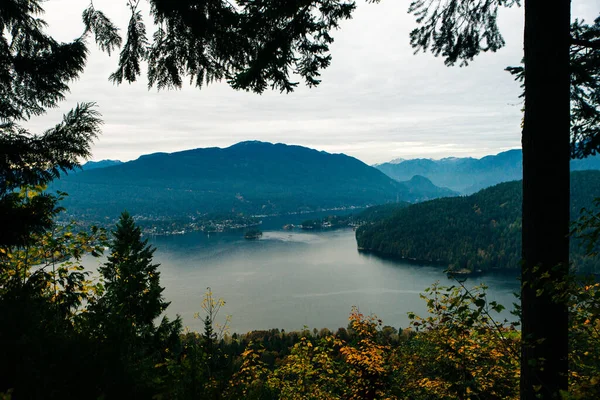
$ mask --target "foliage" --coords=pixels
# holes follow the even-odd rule
[[[40,0],[23,1],[19,0],[5,0],[0,6],[0,50],[3,62],[0,66],[0,120],[4,122],[13,120],[27,120],[30,116],[43,114],[48,107],[54,107],[59,101],[63,100],[70,81],[77,78],[82,71],[86,60],[87,51],[83,40],[76,40],[70,43],[59,43],[45,33],[46,24],[39,16],[44,12]]]
[[[82,71],[86,60],[87,51],[84,41],[79,39],[69,43],[59,43],[45,33],[46,24],[40,17],[43,12],[40,1],[5,0],[0,5],[0,102],[0,226],[13,229],[0,229],[0,245],[23,245],[30,242],[31,234],[41,234],[51,228],[59,197],[47,193],[29,201],[26,194],[28,190],[40,188],[67,171],[79,165],[78,159],[89,157],[91,141],[99,134],[101,122],[93,103],[82,103],[65,115],[62,122],[40,134],[33,134],[18,123],[44,113],[47,108],[56,106],[68,90],[68,83],[77,78]]]
[[[499,7],[510,7],[516,4],[520,6],[520,0],[479,0],[466,2],[459,0],[413,0],[409,7],[409,13],[414,14],[417,22],[420,26],[411,32],[410,37],[412,47],[423,52],[431,51],[435,56],[443,55],[446,65],[453,65],[460,60],[461,66],[465,66],[481,52],[496,51],[505,45],[497,25],[497,15]]]
[[[596,198],[592,208],[582,208],[578,219],[572,225],[571,235],[581,240],[582,247],[588,257],[598,257],[599,253],[600,239],[600,198]]]
[[[573,157],[582,158],[590,154],[596,154],[600,148],[600,17],[597,17],[592,25],[586,25],[584,21],[576,20],[572,23],[571,28],[572,43],[571,50],[571,144]],[[595,43],[595,47],[590,47],[590,43]]]
[[[89,273],[82,267],[82,257],[87,254],[98,255],[101,251],[106,236],[102,230],[92,229],[89,233],[76,230],[74,225],[57,228],[31,237],[31,244],[23,246],[0,246],[0,344],[0,392],[11,388],[16,398],[60,398],[62,389],[68,387],[72,396],[84,396],[90,391],[84,376],[91,373],[87,358],[93,346],[82,332],[80,323],[86,316],[91,305],[102,290],[102,286],[90,279]],[[79,366],[67,374],[63,373],[74,365]],[[31,376],[36,376],[36,385],[31,385]]]
[[[344,398],[353,399],[369,399],[392,398],[389,393],[391,382],[390,378],[393,372],[398,366],[394,361],[390,345],[382,342],[382,335],[379,334],[382,326],[382,321],[373,315],[365,316],[359,312],[358,308],[353,308],[349,318],[350,322],[349,327],[356,336],[352,342],[341,345],[340,352],[348,369],[346,373],[346,392]]]
[[[49,182],[78,165],[78,157],[89,157],[91,141],[97,136],[101,122],[99,116],[92,103],[85,103],[78,106],[63,117],[63,121],[40,135],[33,135],[13,122],[0,123],[0,146],[2,150],[0,158],[0,225],[5,226],[13,226],[12,230],[0,229],[0,244],[9,245],[23,245],[31,242],[30,233],[40,234],[51,228],[53,219],[60,210],[56,207],[62,197],[47,193],[31,198],[26,194],[30,191],[42,191]]]
[[[339,27],[341,21],[349,18],[356,5],[353,1],[322,0],[294,1],[259,0],[173,2],[157,0],[149,0],[155,31],[150,40],[146,33],[146,24],[138,7],[139,1],[130,0],[128,4],[131,14],[124,45],[121,50],[117,71],[109,77],[115,83],[135,81],[140,74],[142,64],[147,62],[149,86],[160,89],[181,87],[185,78],[198,87],[217,81],[225,80],[234,88],[262,93],[269,88],[290,92],[299,85],[290,76],[299,75],[309,87],[319,85],[320,71],[330,65],[329,45],[334,41],[331,32]],[[86,31],[95,35],[96,40],[103,40],[101,48],[109,51],[120,44],[121,39],[115,26],[91,4],[83,15]]]
[[[600,284],[592,277],[581,279],[570,279],[564,286],[558,288],[558,299],[567,303],[570,315],[569,326],[569,344],[570,348],[569,359],[569,392],[564,397],[568,399],[582,399],[600,396]],[[582,241],[582,246],[587,256],[597,258],[598,234],[600,227],[600,218],[598,218],[598,209],[594,212],[584,209],[581,216],[574,225],[573,233],[578,234]],[[600,199],[596,198],[594,203],[596,207],[600,206]]]
[[[571,315],[569,331],[570,341],[570,348],[569,361],[570,365],[569,380],[569,390],[568,399],[579,399],[596,398],[600,396],[600,284],[589,280],[578,283],[572,283],[570,293],[575,293],[569,299],[569,306]]]
[[[204,315],[204,329],[202,333],[186,330],[181,336],[181,351],[170,359],[168,366],[170,378],[173,382],[171,395],[176,398],[189,399],[203,398],[208,399],[215,399],[222,398],[223,393],[226,389],[227,378],[232,374],[231,367],[231,359],[223,348],[224,339],[228,332],[230,317],[226,316],[223,323],[217,322],[219,312],[225,304],[224,300],[214,298],[211,288],[207,288],[201,305]],[[202,318],[200,313],[195,313],[194,318],[198,319]],[[228,351],[235,351],[233,348]]]
[[[251,341],[247,346],[245,351],[241,355],[242,362],[238,371],[232,376],[224,393],[224,398],[230,399],[243,398],[251,400],[258,399],[274,398],[272,392],[267,384],[267,378],[270,372],[266,364],[261,360],[264,350]]]
[[[486,300],[485,285],[468,290],[465,286],[442,287],[435,283],[422,297],[427,301],[429,316],[423,318],[409,313],[412,320],[411,325],[418,333],[412,339],[410,344],[403,353],[406,374],[412,378],[406,380],[407,390],[417,393],[424,398],[495,399],[518,399],[520,333],[505,319],[501,324],[495,321],[491,313],[502,311],[503,306]]]
[[[570,51],[571,65],[571,85],[570,89],[571,103],[571,158],[584,158],[588,156],[597,154],[600,147],[600,44],[600,17],[597,17],[593,25],[587,25],[581,20],[575,20],[571,25],[572,42]],[[525,71],[523,66],[517,67],[506,67],[507,71],[514,75],[516,81],[524,82]]]
[[[255,342],[250,342],[245,351],[241,354],[242,362],[240,369],[232,376],[227,394],[233,398],[234,394],[254,398],[311,399],[362,399],[391,398],[392,382],[391,375],[397,370],[390,344],[384,342],[385,336],[381,334],[381,321],[373,316],[364,317],[355,307],[351,313],[349,329],[353,333],[349,336],[335,335],[327,331],[312,335],[308,330],[301,332],[286,354],[271,368],[262,360],[271,347],[261,347]]]
[[[334,338],[326,337],[314,344],[312,340],[304,336],[292,347],[291,352],[268,378],[268,386],[277,393],[278,398],[285,399],[303,399],[307,398],[338,399],[343,391],[343,382],[340,378],[338,366],[333,359],[333,346]]]

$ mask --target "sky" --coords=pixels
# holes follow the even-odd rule
[[[171,152],[202,147],[226,147],[241,141],[254,140],[300,145],[333,153],[344,153],[370,164],[385,162],[397,158],[480,157],[520,147],[521,89],[504,67],[519,64],[522,58],[523,8],[501,9],[498,22],[507,45],[497,52],[480,54],[468,67],[446,67],[441,59],[427,53],[414,54],[409,42],[409,32],[416,26],[413,16],[407,14],[408,0],[384,0],[379,4],[368,4],[363,0],[358,0],[353,20],[343,21],[339,30],[332,33],[336,41],[331,45],[332,63],[322,74],[322,83],[316,88],[301,87],[289,94],[272,91],[260,95],[231,89],[224,81],[199,89],[189,86],[173,91],[148,90],[145,75],[136,83],[117,86],[108,81],[108,76],[116,69],[118,54],[108,55],[97,50],[92,42],[87,65],[80,79],[72,83],[66,101],[43,116],[32,119],[27,125],[32,131],[41,132],[59,121],[63,114],[80,102],[95,101],[104,119],[103,132],[93,147],[93,160],[114,159],[126,161],[154,152]],[[71,41],[83,33],[81,14],[88,0],[50,0],[43,4],[49,33],[60,41]],[[129,13],[125,0],[94,0],[94,7],[106,13],[121,29],[126,29]],[[599,0],[573,0],[572,15],[590,22],[600,13]]]

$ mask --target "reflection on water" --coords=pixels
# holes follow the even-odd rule
[[[263,240],[270,240],[286,242],[306,243],[307,244],[315,243],[326,240],[323,235],[304,233],[293,232],[291,233],[288,231],[272,231],[270,232],[264,232],[261,238]]]
[[[349,229],[325,232],[285,231],[281,229],[285,221],[268,221],[262,225],[263,237],[258,240],[244,240],[242,232],[205,235],[201,232],[175,236],[153,238],[152,242],[158,249],[155,254],[155,261],[161,264],[161,281],[165,288],[165,297],[172,302],[167,313],[181,315],[185,325],[197,330],[202,330],[202,320],[193,320],[193,314],[201,310],[200,306],[206,287],[210,286],[216,296],[224,298],[227,303],[221,312],[232,315],[231,331],[242,332],[257,329],[280,328],[287,330],[302,329],[304,325],[314,328],[326,327],[332,329],[347,325],[347,317],[354,304],[364,313],[375,313],[387,324],[397,328],[408,326],[407,311],[425,314],[425,303],[419,297],[419,293],[436,281],[452,284],[441,268],[408,264],[358,252],[353,231]],[[514,300],[512,293],[520,288],[515,277],[491,275],[475,278],[471,285],[484,280],[489,287],[490,298],[510,307]]]
[[[406,293],[415,294],[419,294],[423,291],[411,290],[401,290],[385,289],[370,288],[366,289],[360,289],[340,291],[321,293],[307,293],[293,296],[298,298],[309,297],[319,297],[340,295],[351,294],[373,294],[396,293],[400,293],[404,294]]]

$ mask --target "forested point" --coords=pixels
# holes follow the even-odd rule
[[[441,265],[455,272],[469,272],[520,269],[521,251],[521,225],[522,181],[515,181],[496,185],[469,196],[444,198],[416,204],[399,209],[394,213],[362,225],[356,232],[357,243],[360,249],[405,259]],[[600,171],[578,171],[571,173],[571,217],[574,222],[582,216],[582,209],[593,209],[597,191],[600,186]],[[600,273],[600,259],[594,254],[588,257],[587,249],[577,237],[583,232],[575,232],[571,241],[571,260],[575,269],[582,273]]]

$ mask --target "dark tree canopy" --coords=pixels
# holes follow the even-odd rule
[[[67,113],[60,123],[40,134],[30,132],[18,124],[34,116],[43,114],[47,108],[54,107],[64,98],[69,89],[68,84],[82,73],[86,61],[87,51],[83,37],[68,43],[59,43],[45,33],[46,24],[40,17],[43,12],[40,0],[3,0],[0,4],[0,227],[0,246],[23,245],[29,241],[31,234],[45,232],[52,224],[52,218],[58,211],[57,207],[58,197],[47,194],[30,198],[29,189],[41,190],[47,184],[61,174],[79,165],[79,159],[90,157],[91,143],[99,135],[101,122],[99,113],[94,109],[94,103],[84,103]],[[106,38],[99,37],[98,42],[108,49],[112,42],[106,42]],[[10,230],[3,228],[10,226]]]
[[[600,16],[591,25],[585,24],[584,21],[576,20],[571,24],[571,47],[570,51],[571,83],[571,158],[583,158],[600,152]],[[508,67],[507,71],[514,75],[516,80],[524,82],[524,67]]]
[[[341,21],[350,18],[356,6],[354,1],[326,0],[240,0],[233,2],[221,0],[186,1],[148,0],[155,28],[152,38],[148,39],[146,25],[138,8],[139,1],[129,0],[131,17],[120,56],[118,68],[109,78],[116,83],[135,81],[140,74],[141,63],[148,63],[149,86],[159,88],[180,88],[185,79],[199,87],[212,82],[225,80],[234,88],[261,93],[270,88],[291,93],[299,84],[292,76],[297,75],[309,86],[319,85],[320,71],[328,67],[330,63],[329,45],[333,42],[332,31],[338,28]],[[104,40],[106,51],[118,46],[120,40],[116,28],[105,16],[91,6],[83,14],[87,32],[92,32],[96,37]]]
[[[598,17],[591,26],[577,20],[571,25],[571,134],[572,157],[582,158],[600,152],[600,17]]]
[[[410,35],[411,44],[416,50],[425,52],[430,51],[436,56],[442,56],[446,65],[453,65],[459,60],[461,66],[465,66],[482,52],[490,51],[494,52],[503,47],[505,43],[497,25],[498,8],[520,5],[520,0],[477,0],[473,1],[455,0],[412,0],[408,11],[414,15],[419,26],[412,31]]]
[[[56,106],[68,90],[68,83],[79,76],[85,64],[87,53],[86,47],[82,40],[76,40],[70,43],[59,43],[45,33],[46,24],[39,16],[44,12],[38,0],[3,0],[0,6],[0,121],[24,120],[33,115],[43,114],[47,108]]]

